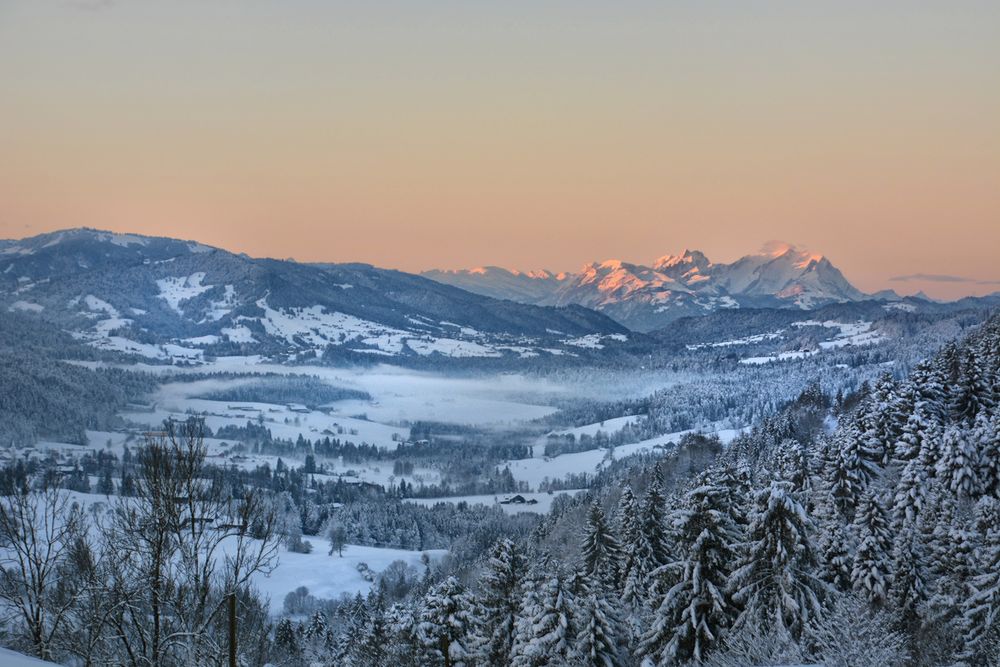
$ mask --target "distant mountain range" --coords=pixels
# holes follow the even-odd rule
[[[605,315],[577,305],[552,307],[497,300],[407,273],[358,264],[307,264],[239,255],[194,242],[76,228],[15,241],[0,241],[0,311],[32,314],[50,321],[95,347],[161,361],[197,363],[207,356],[258,355],[289,362],[321,356],[341,360],[421,359],[473,357],[487,358],[580,357],[625,344],[635,334]]]
[[[679,332],[693,331],[711,341],[699,323],[676,321],[686,315],[709,321],[721,338],[741,330],[740,321],[787,323],[788,313],[814,308],[846,321],[874,318],[874,313],[923,314],[999,304],[998,298],[968,299],[945,305],[889,292],[867,296],[852,286],[826,258],[775,244],[731,264],[714,264],[696,250],[664,257],[647,267],[616,261],[589,264],[576,274],[522,273],[495,268],[453,272],[433,271],[422,276],[360,264],[306,264],[293,261],[253,258],[191,241],[72,228],[19,240],[0,241],[0,314],[43,321],[108,354],[159,363],[199,363],[212,357],[252,357],[292,363],[321,359],[332,362],[379,362],[426,366],[445,360],[470,364],[567,363],[647,354],[667,344],[689,343]]]
[[[732,263],[713,263],[699,250],[687,250],[679,255],[666,255],[647,266],[612,260],[585,265],[578,273],[520,272],[491,266],[467,270],[433,270],[422,273],[425,277],[483,295],[538,305],[564,306],[574,304],[598,310],[635,331],[649,331],[660,328],[681,317],[706,314],[721,309],[748,307],[775,307],[807,310],[830,304],[860,301],[871,298],[898,300],[899,296],[890,291],[868,296],[855,288],[826,257],[798,249],[788,244],[770,242],[759,253],[745,256]]]

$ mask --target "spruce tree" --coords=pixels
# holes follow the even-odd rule
[[[886,603],[891,575],[891,559],[892,537],[885,511],[873,493],[867,493],[854,524],[858,539],[858,545],[852,568],[852,585],[855,591],[873,607],[878,608]]]
[[[647,593],[651,573],[669,561],[669,554],[665,518],[665,499],[661,492],[662,480],[659,465],[657,465],[653,479],[644,498],[637,547],[630,560],[630,569],[625,573],[624,598],[627,602],[633,603],[643,600]]]
[[[521,590],[526,568],[526,561],[518,546],[512,541],[505,538],[495,544],[481,580],[480,596],[481,600],[482,616],[480,628],[483,655],[488,664],[509,664],[515,633],[515,626],[519,611]]]
[[[975,556],[975,573],[969,583],[969,596],[964,603],[965,649],[963,657],[975,664],[985,664],[985,654],[991,646],[1000,645],[1000,502],[992,498],[983,498],[977,507],[979,529],[983,535],[983,541]]]
[[[599,504],[595,500],[590,507],[581,547],[583,573],[592,579],[598,581],[607,586],[611,586],[617,580],[621,555],[621,547],[607,524],[604,513]]]
[[[689,659],[701,661],[718,641],[722,633],[735,618],[736,610],[727,588],[732,564],[736,559],[736,546],[741,536],[725,504],[727,493],[723,488],[708,484],[703,484],[687,494],[684,507],[673,514],[672,523],[677,535],[681,559],[667,566],[680,571],[679,581],[670,588],[661,602],[653,611],[647,632],[641,637],[639,652],[657,664],[670,664]]]
[[[820,594],[825,587],[816,575],[816,560],[810,534],[811,523],[802,505],[791,495],[786,482],[772,482],[770,486],[758,492],[750,518],[747,551],[729,580],[734,600],[743,607],[736,625],[758,622],[767,629],[787,633],[796,639],[810,620],[821,613]]]
[[[617,519],[621,552],[618,576],[618,590],[622,592],[636,565],[640,535],[639,513],[635,497],[630,486],[626,484],[621,493],[618,504]]]
[[[937,475],[949,490],[961,498],[977,498],[980,490],[979,477],[980,467],[979,452],[969,430],[953,425],[945,430],[941,443],[941,457],[937,465]]]
[[[608,595],[607,589],[600,581],[592,580],[583,595],[577,599],[577,623],[578,629],[572,654],[572,664],[582,667],[621,667],[625,664],[621,656],[621,650],[625,637],[623,627],[616,608]]]
[[[892,610],[899,616],[900,624],[911,635],[919,627],[921,606],[927,601],[926,572],[926,558],[919,532],[914,524],[907,523],[899,532],[893,546],[893,575],[889,598]]]
[[[517,622],[511,663],[511,667],[541,667],[549,665],[564,665],[570,662],[577,633],[573,598],[564,579],[558,575],[541,578],[537,587],[530,586]]]
[[[453,576],[433,587],[424,597],[418,616],[415,634],[421,650],[422,664],[446,667],[462,667],[474,659],[472,641],[476,631],[472,597]]]

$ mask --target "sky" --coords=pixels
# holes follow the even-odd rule
[[[1000,4],[994,0],[838,2],[446,0],[162,0],[0,0],[0,237],[15,238],[76,226],[189,238],[254,255],[313,261],[361,261],[410,271],[487,265],[572,271],[585,262],[613,258],[642,263],[691,247],[726,262],[778,238],[826,255],[862,290],[892,289],[944,298],[1000,291]]]

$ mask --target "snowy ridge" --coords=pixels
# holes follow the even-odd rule
[[[836,267],[822,255],[799,249],[787,243],[769,242],[756,254],[748,255],[730,264],[713,263],[699,250],[685,250],[682,254],[661,256],[650,267],[614,259],[586,264],[578,273],[522,272],[492,267],[470,270],[428,271],[423,275],[435,280],[492,296],[548,305],[578,304],[605,312],[635,330],[649,330],[661,326],[678,317],[734,307],[767,305],[811,309],[827,304],[861,300],[867,297],[850,284]]]

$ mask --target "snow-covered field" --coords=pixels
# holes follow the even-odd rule
[[[604,421],[586,425],[552,432],[553,435],[578,437],[585,435],[593,437],[600,431],[608,435],[619,432],[627,426],[637,423],[646,417],[643,415],[631,415],[604,420]]]
[[[884,340],[885,336],[878,332],[872,330],[873,323],[869,321],[861,321],[846,323],[829,320],[828,321],[804,320],[806,321],[793,322],[791,326],[801,329],[807,327],[820,327],[838,330],[832,339],[818,342],[819,349],[787,351],[773,355],[752,357],[741,359],[740,363],[750,365],[759,365],[777,361],[796,360],[801,359],[815,355],[824,350],[836,349],[849,346],[864,346],[878,344]],[[742,341],[730,341],[735,344]],[[768,337],[774,334],[763,334]],[[696,349],[689,345],[688,349]]]
[[[427,420],[474,425],[509,424],[540,418],[556,411],[551,404],[554,397],[572,395],[580,390],[549,381],[513,373],[493,374],[470,377],[418,371],[387,365],[365,369],[318,366],[292,366],[263,362],[258,356],[243,357],[221,357],[210,363],[193,368],[140,364],[127,365],[133,370],[155,374],[220,373],[295,375],[313,376],[337,386],[365,391],[373,397],[371,401],[350,400],[337,402],[328,406],[331,414],[341,418],[365,414],[368,420],[389,425],[418,420]],[[172,406],[186,412],[187,406],[183,402],[185,391],[179,391],[173,396],[165,397],[173,400]],[[101,364],[93,362],[75,362],[92,368]]]
[[[344,594],[367,593],[373,584],[365,580],[357,569],[358,564],[365,563],[376,574],[381,572],[394,561],[401,560],[410,565],[419,566],[422,553],[427,553],[433,560],[446,554],[445,550],[429,550],[424,552],[350,545],[345,546],[342,557],[328,554],[329,546],[322,539],[306,537],[304,541],[312,543],[313,551],[309,554],[294,553],[281,549],[278,566],[269,576],[259,575],[254,579],[254,585],[270,599],[271,614],[280,614],[286,594],[301,586],[306,586],[311,594],[318,598],[332,599]]]
[[[542,481],[562,479],[569,475],[585,473],[592,474],[603,466],[608,456],[608,449],[596,449],[583,452],[564,454],[554,457],[535,458],[514,460],[503,463],[498,468],[509,467],[514,478],[518,481],[524,481],[532,488],[537,488]],[[693,432],[689,430],[662,435],[632,444],[618,446],[613,449],[613,458],[621,458],[635,454],[668,448],[676,444],[683,435]],[[716,431],[706,431],[706,434],[715,433],[725,445],[731,442],[741,431],[737,429],[727,429]]]
[[[0,648],[0,666],[5,667],[56,667],[56,663],[45,661],[24,655],[5,648]]]

